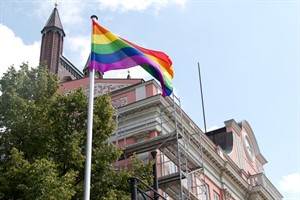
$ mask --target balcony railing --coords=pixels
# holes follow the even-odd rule
[[[260,186],[264,188],[273,198],[277,200],[281,200],[283,197],[280,193],[270,181],[263,173],[258,173],[260,174],[251,175],[249,178],[249,182],[252,187]]]

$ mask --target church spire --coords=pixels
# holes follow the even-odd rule
[[[40,57],[40,63],[46,63],[49,70],[54,73],[58,74],[60,55],[61,57],[63,50],[63,40],[65,36],[65,34],[59,15],[57,7],[57,4],[55,4],[55,7],[52,12],[47,22],[41,32],[42,34],[41,48]]]
[[[90,53],[89,56],[83,70],[84,76],[85,77],[89,77],[89,68],[91,57]],[[103,79],[103,74],[105,73],[98,71],[100,70],[95,70],[95,78],[99,79]]]
[[[58,31],[59,31],[61,35],[65,36],[65,35],[61,21],[59,15],[57,7],[57,3],[55,3],[55,7],[47,22],[41,32],[42,34],[46,31],[50,30],[55,31],[53,30]]]

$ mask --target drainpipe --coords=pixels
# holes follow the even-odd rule
[[[154,200],[158,200],[159,198],[158,193],[157,195],[158,191],[158,183],[157,170],[157,166],[156,159],[157,151],[152,151],[151,154],[153,158],[155,161],[155,163],[153,165],[153,187],[155,191],[154,194]]]

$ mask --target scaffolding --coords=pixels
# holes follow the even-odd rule
[[[116,109],[116,122],[117,126],[114,134],[111,140],[116,146],[116,148],[124,147],[124,152],[120,159],[116,163],[116,167],[123,167],[129,164],[128,158],[136,152],[139,158],[145,160],[149,159],[149,153],[153,151],[157,151],[156,161],[159,175],[158,182],[159,188],[159,192],[164,198],[168,199],[183,200],[187,199],[196,200],[208,199],[207,195],[203,162],[202,140],[201,134],[204,134],[183,111],[181,107],[180,99],[175,96],[163,98],[159,95],[157,95]]]

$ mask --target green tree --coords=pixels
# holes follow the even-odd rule
[[[42,66],[35,68],[29,68],[25,62],[17,71],[12,65],[0,80],[0,175],[0,199],[83,199],[85,155],[87,108],[88,100],[85,91],[78,89],[66,95],[56,93],[59,86],[57,77]],[[152,162],[144,163],[133,157],[131,171],[124,169],[115,170],[112,165],[120,156],[122,152],[106,141],[114,129],[113,112],[109,95],[104,95],[95,99],[94,106],[93,137],[91,189],[91,199],[130,199],[129,186],[126,179],[133,175],[140,176],[150,185]]]

